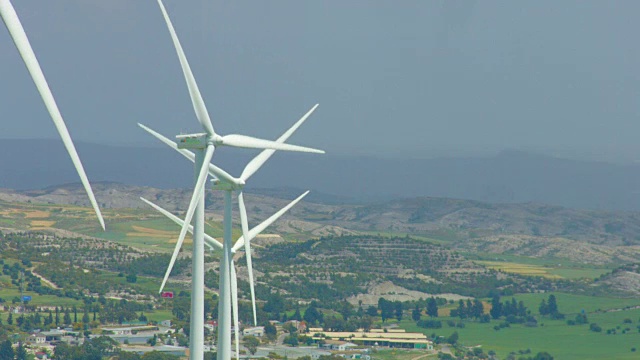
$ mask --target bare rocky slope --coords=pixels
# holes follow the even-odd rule
[[[316,198],[295,206],[280,225],[286,227],[288,232],[294,231],[309,232],[317,236],[358,232],[405,233],[424,236],[447,241],[454,247],[462,251],[502,253],[539,257],[556,257],[597,264],[640,260],[640,212],[618,212],[572,209],[535,203],[513,204],[491,204],[477,201],[423,197],[410,199],[402,199],[362,205],[333,205]],[[191,189],[160,189],[111,183],[94,183],[94,190],[102,208],[136,208],[147,207],[138,197],[144,197],[171,211],[183,211],[186,207],[191,193]],[[0,200],[39,203],[89,205],[84,191],[77,183],[37,190],[20,191],[0,189]],[[251,221],[260,221],[282,207],[292,198],[303,192],[290,189],[286,191],[262,191],[246,195]],[[207,209],[214,217],[220,215],[223,203],[221,192],[207,191]]]

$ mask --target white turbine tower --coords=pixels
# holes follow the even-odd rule
[[[190,347],[190,360],[203,359],[204,327],[204,188],[211,160],[215,147],[223,145],[248,148],[324,153],[319,150],[249,137],[235,134],[223,136],[216,134],[196,82],[172,24],[161,0],[157,0],[169,31],[181,65],[196,116],[205,132],[196,134],[178,136],[179,145],[177,147],[183,150],[192,149],[195,165],[196,178],[194,190],[174,252],[160,289],[162,291],[177,257],[192,219],[195,219],[193,230],[192,283]],[[231,194],[235,185],[222,187],[225,191],[225,216],[223,254],[220,273],[220,294],[218,332],[218,359],[230,360],[231,354],[230,318],[231,302],[228,296],[230,292],[231,236]],[[230,177],[227,173],[221,171],[221,180]]]
[[[35,55],[21,23],[14,8],[9,0],[0,0],[0,14],[31,76],[50,115],[69,155],[79,175],[86,192],[93,207],[103,230],[105,229],[104,221],[100,210],[81,162],[57,105]]]

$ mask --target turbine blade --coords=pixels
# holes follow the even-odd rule
[[[250,178],[255,172],[259,170],[262,165],[274,154],[276,150],[270,149],[265,149],[259,154],[250,161],[245,167],[240,177],[244,181]],[[278,143],[282,143],[286,142],[291,135],[297,130],[316,109],[320,104],[316,104],[301,118],[290,128],[284,133],[275,141]]]
[[[257,326],[257,318],[256,311],[255,294],[253,273],[251,253],[250,242],[246,241],[244,245],[246,255],[248,271],[252,305],[254,322],[254,326]],[[245,238],[249,238],[249,233],[247,216],[246,209],[243,197],[243,192],[241,191],[238,196],[238,200],[240,213],[241,224],[243,236]]]
[[[138,122],[138,126],[152,135],[162,142],[167,145],[181,154],[185,157],[193,162],[195,161],[195,157],[194,153],[188,150],[184,149],[179,149],[176,143],[168,138],[146,126]]]
[[[233,259],[232,258],[230,263],[231,281],[231,294],[233,306],[233,316],[235,331],[235,337],[236,359],[239,359],[239,333],[240,329],[239,326],[238,303],[238,297],[237,276]]]
[[[174,265],[187,232],[188,226],[191,222],[193,216],[203,191],[208,173],[206,163],[207,165],[210,161],[214,151],[214,146],[209,145],[206,150],[203,165],[200,170],[199,173],[194,190],[185,218],[180,234],[169,265],[165,274],[160,290],[161,293],[164,287]]]
[[[181,154],[188,159],[193,162],[195,161],[195,157],[194,153],[188,150],[184,149],[179,149],[176,143],[146,126],[142,124],[138,123],[140,127],[170,147],[177,151]],[[228,183],[237,184],[242,184],[242,182],[218,167],[210,163],[209,164],[209,174],[218,178],[219,179]]]
[[[249,242],[253,239],[265,229],[269,226],[295,205],[307,195],[310,191],[307,191],[292,201],[286,206],[277,212],[257,226],[253,228],[249,231],[248,240]],[[232,251],[236,251],[244,246],[245,240],[244,235],[237,240],[232,249]]]
[[[14,8],[9,0],[2,0],[0,3],[0,14],[24,62],[50,115],[68,153],[79,176],[102,228],[105,230],[105,223],[99,207],[84,169],[64,121],[53,96],[21,23]]]
[[[181,227],[184,225],[184,221],[175,215],[154,203],[142,197],[139,198],[146,203]],[[204,236],[205,243],[211,248],[215,248],[221,250],[224,246],[218,241],[216,239],[205,233]],[[188,231],[193,234],[193,226],[189,224]]]
[[[301,152],[316,153],[324,154],[324,151],[307,147],[287,144],[266,140],[243,135],[233,134],[229,135],[226,135],[220,138],[223,145],[244,148],[267,149]]]
[[[205,131],[211,136],[215,135],[214,129],[211,122],[207,109],[196,82],[186,57],[167,12],[161,0],[157,0],[172,38],[173,43],[177,53],[183,72],[196,116]]]

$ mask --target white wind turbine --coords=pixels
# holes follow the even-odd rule
[[[172,24],[161,0],[157,0],[172,38],[183,72],[196,116],[205,132],[196,134],[178,136],[180,149],[192,149],[195,164],[196,176],[195,186],[176,246],[160,289],[162,291],[177,257],[192,219],[195,219],[193,230],[192,283],[190,350],[190,359],[203,359],[204,330],[204,188],[211,160],[215,147],[223,145],[248,148],[324,153],[319,150],[276,142],[240,135],[229,135],[223,136],[216,134],[200,92]],[[218,332],[218,359],[229,359],[231,355],[230,319],[231,301],[227,295],[230,291],[231,251],[231,192],[234,186],[224,186],[225,194],[225,216],[223,254],[220,273],[220,294]],[[225,171],[220,171],[219,178],[229,180],[230,176]]]
[[[248,241],[245,241],[244,235],[241,236],[231,250],[232,255],[229,267],[231,283],[231,294],[226,294],[231,296],[230,300],[233,305],[233,316],[235,331],[236,354],[239,358],[239,334],[238,305],[238,299],[237,278],[233,256],[239,248],[247,244],[259,234],[272,224],[291,208],[304,198],[310,191],[306,191],[283,208],[257,226],[248,231]],[[142,197],[140,199],[170,219],[178,225],[182,227],[184,225],[184,221],[170,212]],[[212,237],[205,233],[204,238],[205,244],[213,251],[219,251],[224,249],[222,244]],[[189,226],[189,232],[193,233],[193,226]],[[255,305],[254,307],[254,325],[255,323]],[[253,280],[250,280],[253,289]],[[250,252],[245,255],[250,256]],[[224,295],[220,294],[220,298]]]
[[[238,200],[243,235],[233,247],[233,252],[244,246],[247,258],[247,262],[253,313],[254,327],[257,323],[254,282],[253,277],[250,243],[243,240],[245,238],[253,238],[247,233],[252,233],[248,229],[248,223],[242,191],[248,179],[260,169],[276,151],[271,149],[266,149],[253,158],[245,167],[240,177],[236,178],[232,176],[223,170],[210,163],[209,166],[209,173],[212,177],[216,178],[228,188],[239,191]],[[180,149],[176,143],[164,136],[144,125],[137,124],[142,128],[165,144],[177,151],[192,162],[195,161],[195,154],[188,150]],[[317,103],[292,126],[275,141],[278,143],[284,143],[311,115],[316,110],[319,105]]]
[[[81,162],[57,105],[35,55],[21,23],[14,8],[9,0],[0,0],[0,14],[32,78],[49,113],[69,155],[78,173],[103,230],[105,229],[104,221],[100,210]]]

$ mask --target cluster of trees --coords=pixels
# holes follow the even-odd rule
[[[79,300],[83,298],[86,291],[103,295],[110,291],[129,291],[133,288],[138,293],[154,295],[152,291],[135,285],[138,275],[162,276],[165,270],[164,265],[168,260],[169,255],[161,254],[143,254],[130,247],[105,242],[74,238],[53,238],[49,235],[23,233],[25,234],[7,234],[3,240],[3,257],[21,259],[22,266],[19,261],[10,266],[6,264],[3,267],[3,273],[10,276],[17,287],[19,274],[23,272],[25,289],[43,295],[51,295]],[[63,289],[56,289],[43,285],[40,279],[28,270],[36,262],[40,264],[33,270]],[[180,273],[189,268],[190,259],[179,259],[174,266],[175,272]],[[126,278],[128,285],[113,277],[103,276],[105,271],[117,273]]]
[[[511,301],[500,302],[500,295],[496,295],[492,298],[490,314],[493,319],[498,319],[502,317],[516,316],[517,317],[524,317],[530,314],[530,310],[525,306],[523,301],[517,302],[515,298],[511,297]]]
[[[166,254],[146,254],[127,261],[108,263],[108,269],[128,274],[133,274],[158,277],[163,277],[166,270],[166,265],[170,260],[170,255]],[[188,269],[192,261],[186,257],[181,259],[177,259],[174,268],[176,270],[176,274],[181,274]]]
[[[389,319],[395,318],[399,321],[401,321],[403,316],[403,306],[402,302],[398,301],[390,301],[383,298],[379,298],[378,303],[378,309],[380,313],[383,323],[384,322]]]
[[[555,295],[551,294],[546,302],[543,298],[539,307],[539,311],[540,315],[544,316],[548,315],[553,319],[564,319],[564,314],[560,313],[558,309],[557,301]]]
[[[433,297],[426,299],[426,313],[429,317],[434,318],[438,317],[438,301]],[[422,309],[420,305],[424,301],[417,301],[413,310],[412,311],[412,319],[417,322],[421,320]],[[442,299],[445,303],[446,303],[446,300]]]
[[[588,324],[589,322],[586,313],[582,312],[582,313],[577,314],[574,320],[567,320],[567,324],[571,326],[574,325],[579,325]]]
[[[122,323],[126,321],[136,320],[145,321],[144,311],[149,309],[150,305],[124,300],[108,300],[102,297],[97,300],[93,298],[85,298],[84,308],[80,309],[74,305],[70,307],[57,307],[53,310],[45,311],[33,311],[33,307],[27,307],[31,308],[32,312],[24,313],[17,316],[10,312],[7,318],[6,322],[8,326],[14,326],[18,329],[24,332],[29,332],[37,328],[46,330],[61,326],[72,326],[77,330],[85,330],[96,327],[101,323]]]
[[[530,354],[532,350],[529,349],[525,350],[520,350],[517,354],[516,352],[512,352],[507,356],[506,360],[553,360],[554,358],[547,352],[539,352],[534,356],[524,356],[522,355]]]
[[[13,348],[11,341],[5,340],[0,343],[0,360],[27,360],[28,356],[25,348],[22,343],[19,343],[16,349]]]
[[[475,297],[484,296],[493,289],[508,285],[508,279],[498,279],[495,272],[479,268],[473,272],[453,272],[441,270],[475,266],[458,254],[444,247],[420,241],[407,237],[399,237],[393,238],[369,235],[330,236],[299,243],[284,243],[272,245],[262,250],[263,266],[266,274],[276,274],[282,271],[289,273],[295,268],[295,275],[265,275],[265,280],[274,288],[286,290],[288,297],[302,299],[317,299],[326,307],[332,309],[337,306],[334,299],[344,299],[356,294],[366,292],[366,286],[373,281],[391,281],[395,284],[414,290],[430,293],[441,293],[452,292]],[[397,269],[411,263],[416,273],[427,275],[439,281],[425,281],[417,277],[398,277]],[[357,257],[349,256],[354,252],[358,253]]]
[[[485,322],[488,322],[488,315],[484,314],[484,306],[480,300],[476,299],[472,300],[468,298],[466,302],[461,299],[458,303],[458,308],[452,310],[450,316],[454,317],[458,317],[461,319],[468,319],[485,320]]]

